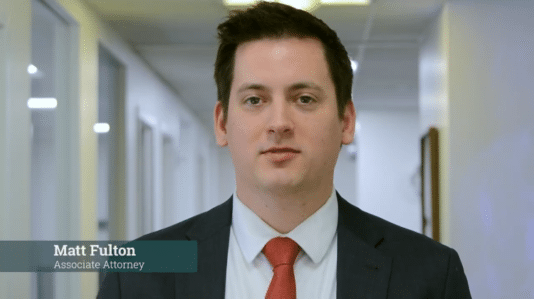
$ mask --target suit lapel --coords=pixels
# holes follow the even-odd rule
[[[338,235],[337,284],[337,299],[354,298],[386,298],[388,285],[392,262],[392,258],[383,255],[376,249],[383,240],[383,231],[371,223],[364,212],[345,201],[341,196],[337,193],[339,206]],[[192,223],[187,235],[189,240],[197,240],[198,250],[197,262],[197,273],[175,273],[175,290],[176,298],[217,298],[224,299],[225,292],[227,260],[232,208],[232,197],[225,203],[206,213],[202,214]]]
[[[179,273],[175,274],[176,294],[176,298],[217,298],[224,299],[226,279],[226,271],[232,207],[232,198],[231,198],[223,204],[208,212],[200,215],[198,219],[192,225],[186,236],[191,240],[197,240],[198,251],[197,260],[197,273]]]
[[[338,195],[339,210],[338,229],[338,249],[337,272],[337,299],[352,298],[386,298],[392,262],[392,258],[381,254],[376,248],[383,240],[383,232],[379,227],[375,227],[361,210],[351,205]]]

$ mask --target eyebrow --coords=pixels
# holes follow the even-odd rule
[[[260,84],[251,83],[253,84],[247,84],[239,88],[237,92],[240,93],[247,90],[258,90],[262,91],[267,90],[269,89],[265,86]]]
[[[318,85],[314,83],[310,82],[299,82],[290,86],[289,89],[291,91],[308,88],[316,90],[323,93],[323,89]],[[254,83],[250,83],[252,84],[246,84],[243,86],[239,88],[237,92],[240,93],[247,90],[258,90],[262,91],[269,90],[269,88],[263,85]]]
[[[313,89],[320,92],[323,92],[323,89],[318,85],[314,83],[310,82],[298,82],[300,83],[296,83],[290,86],[289,90],[292,91],[298,90],[301,89],[306,89],[308,88]]]

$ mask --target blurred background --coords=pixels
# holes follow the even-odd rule
[[[223,0],[0,0],[0,240],[129,240],[180,221],[218,205],[230,197],[235,187],[234,172],[229,151],[216,145],[213,135],[213,109],[216,99],[213,68],[217,46],[216,27],[235,6]],[[439,129],[439,181],[434,191],[439,194],[439,217],[440,241],[459,251],[474,298],[534,298],[534,116],[534,1],[418,0],[375,0],[368,3],[317,1],[291,4],[308,10],[336,30],[353,61],[354,78],[353,97],[357,112],[355,142],[342,148],[335,174],[335,188],[348,200],[368,212],[415,231],[422,232],[421,167],[421,139],[431,127]],[[0,298],[94,298],[98,289],[98,273],[0,273]]]

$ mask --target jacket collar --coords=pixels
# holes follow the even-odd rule
[[[186,235],[188,239],[197,241],[197,273],[179,273],[175,274],[175,298],[209,298],[224,299],[225,293],[227,260],[229,239],[232,215],[232,196],[230,199],[206,213],[199,215],[197,220],[192,224]]]
[[[391,270],[392,258],[381,254],[378,249],[384,240],[384,230],[370,219],[369,215],[349,203],[337,193],[339,207],[338,230],[337,287],[337,298],[386,298],[389,278]],[[176,273],[176,298],[192,296],[200,298],[217,298],[224,299],[229,238],[232,218],[232,196],[226,202],[206,213],[197,216],[198,220],[193,223],[187,233],[188,240],[197,240],[198,252],[197,258],[198,264],[197,273]]]
[[[337,283],[337,298],[386,298],[392,262],[392,258],[387,256],[382,255],[378,249],[384,240],[384,233],[383,228],[378,226],[370,219],[368,214],[362,211],[358,208],[350,204],[337,193],[339,206],[338,235]]]

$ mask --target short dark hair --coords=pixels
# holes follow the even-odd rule
[[[230,12],[228,19],[217,27],[219,42],[214,75],[217,87],[218,99],[222,105],[225,122],[227,118],[229,100],[234,68],[236,48],[246,42],[269,38],[283,38],[287,37],[308,38],[316,38],[322,43],[326,59],[335,88],[339,117],[343,118],[345,108],[351,97],[353,74],[348,53],[335,32],[321,20],[309,13],[280,3],[263,1],[245,10],[234,10]]]

